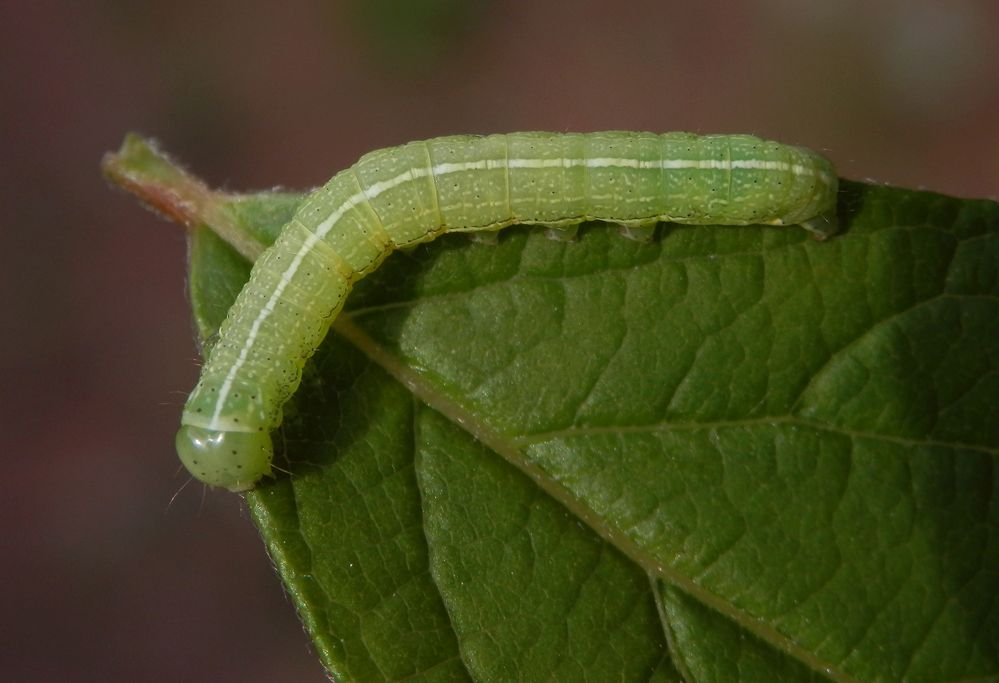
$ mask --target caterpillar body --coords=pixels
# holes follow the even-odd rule
[[[322,341],[355,282],[374,269],[395,249],[429,241],[448,231],[494,231],[518,223],[564,228],[595,219],[637,229],[664,221],[686,224],[750,225],[800,225],[822,237],[833,233],[838,178],[829,160],[807,149],[787,146],[746,135],[711,135],[606,132],[582,134],[534,133],[443,137],[371,152],[307,197],[272,247],[259,258],[221,328],[220,335],[185,406],[176,443],[181,460],[194,477],[210,485],[243,492],[271,473],[272,447],[270,432],[281,424],[283,405],[300,384],[303,366]]]

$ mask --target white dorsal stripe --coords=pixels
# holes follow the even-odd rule
[[[273,312],[278,301],[307,255],[333,228],[344,215],[362,202],[371,200],[403,184],[432,174],[436,177],[475,170],[514,169],[538,169],[584,167],[588,169],[617,168],[676,170],[722,170],[735,169],[789,172],[796,176],[812,176],[825,185],[830,185],[835,179],[823,172],[803,165],[773,160],[750,159],[728,160],[706,159],[672,159],[646,160],[627,158],[596,157],[592,158],[540,158],[488,159],[472,161],[438,163],[432,166],[411,168],[387,180],[376,182],[349,197],[311,232],[283,273],[277,286],[251,325],[247,338],[236,360],[229,369],[220,388],[211,420],[207,428],[233,431],[234,425],[228,422],[220,424],[221,412],[231,390],[236,376],[245,363],[263,324]],[[252,425],[243,425],[248,431],[252,431]]]
[[[586,159],[491,159],[475,161],[442,163],[430,167],[412,168],[388,180],[375,182],[365,190],[354,194],[317,226],[315,233],[322,239],[347,211],[354,208],[364,199],[370,200],[407,182],[430,175],[438,176],[474,170],[491,170],[505,167],[514,168],[540,169],[584,166],[588,168],[625,168],[683,170],[719,170],[734,169],[790,172],[797,176],[814,176],[827,185],[833,181],[829,176],[806,166],[779,161],[763,160],[665,160],[646,161],[624,158],[600,158]]]

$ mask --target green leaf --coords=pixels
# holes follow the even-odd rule
[[[246,495],[253,516],[328,670],[341,681],[407,680],[916,681],[997,680],[999,665],[999,204],[846,182],[841,206],[846,233],[820,244],[794,229],[661,227],[652,245],[626,241],[605,225],[585,226],[577,243],[553,243],[535,229],[511,228],[491,247],[454,234],[392,258],[357,287],[333,333],[310,365],[278,438],[286,475]],[[248,272],[244,261],[202,228],[192,235],[191,293],[200,330],[214,331]],[[293,210],[294,197],[262,195],[243,200],[233,220],[265,242]]]

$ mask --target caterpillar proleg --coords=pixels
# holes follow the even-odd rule
[[[185,406],[176,442],[181,461],[199,481],[237,491],[247,490],[271,473],[272,447],[270,432],[281,424],[283,405],[299,386],[303,366],[321,342],[355,282],[377,267],[393,250],[432,240],[446,232],[494,231],[515,224],[535,224],[550,228],[568,228],[589,220],[613,222],[642,235],[660,221],[697,225],[801,225],[821,238],[834,232],[837,177],[829,161],[810,150],[778,144],[747,135],[711,135],[605,132],[586,134],[533,133],[443,137],[371,152],[311,194],[253,267],[250,278],[230,310],[196,386]]]

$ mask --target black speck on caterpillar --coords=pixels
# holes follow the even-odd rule
[[[822,239],[834,232],[837,177],[829,160],[807,149],[781,145],[746,135],[711,135],[605,132],[585,134],[532,133],[438,138],[371,152],[308,197],[274,243],[259,259],[221,329],[196,386],[185,405],[176,444],[182,463],[201,482],[244,492],[273,471],[271,431],[281,424],[283,406],[300,384],[304,364],[319,346],[355,281],[370,272],[394,250],[429,241],[446,232],[490,233],[514,224],[535,224],[569,237],[580,222],[597,220],[620,224],[628,236],[647,241],[656,222],[727,225],[800,225]]]

